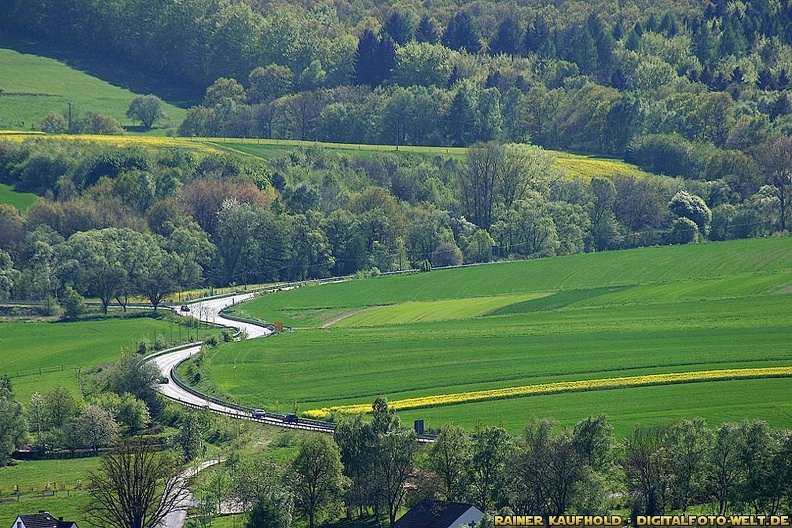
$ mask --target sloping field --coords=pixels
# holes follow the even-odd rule
[[[15,399],[25,405],[29,402],[31,394],[36,391],[44,393],[60,385],[79,396],[78,368],[84,371],[92,367],[117,360],[123,351],[136,351],[140,342],[173,341],[188,341],[188,329],[163,320],[143,317],[144,318],[114,319],[73,322],[0,322],[0,375],[11,376]]]
[[[73,116],[95,113],[111,115],[123,125],[139,125],[126,117],[126,111],[130,103],[137,94],[72,68],[57,60],[8,49],[0,49],[0,87],[4,90],[0,100],[0,129],[37,130],[42,118],[50,112],[67,115],[71,102]],[[186,115],[186,110],[166,103],[164,111],[172,119],[168,127],[177,127]],[[151,134],[164,134],[166,125],[157,124]]]
[[[781,395],[792,390],[792,378],[783,377],[792,365],[792,238],[645,249],[565,257],[361,280],[272,294],[244,306],[247,313],[269,320],[305,309],[316,313],[353,312],[373,306],[390,306],[355,314],[326,329],[295,330],[272,339],[224,345],[204,361],[204,387],[256,407],[289,408],[296,403],[301,411],[370,403],[380,394],[397,404],[411,398],[453,398],[477,391],[503,390],[506,394],[476,402],[464,399],[400,412],[405,419],[423,418],[430,428],[450,420],[472,428],[479,424],[503,423],[516,433],[531,416],[554,417],[568,424],[594,413],[607,413],[619,432],[625,432],[638,423],[653,423],[701,415],[713,423],[744,418],[764,418],[776,426],[792,427],[792,401]],[[573,381],[573,388],[562,392],[537,394],[531,387]],[[608,383],[586,380],[605,380],[644,377],[650,387]],[[749,369],[788,367],[785,371],[760,371],[766,379],[740,379]],[[409,322],[432,307],[432,320]],[[707,372],[740,369],[741,374],[727,375]],[[655,385],[657,379],[673,379],[669,384]]]
[[[363,307],[389,305],[402,302],[468,298],[543,292],[566,292],[565,296],[598,296],[613,288],[619,290],[637,285],[662,287],[665,283],[679,283],[670,290],[677,296],[693,295],[695,289],[705,287],[700,281],[719,279],[743,288],[746,275],[761,276],[792,269],[792,239],[765,239],[694,245],[645,248],[486,265],[451,270],[382,277],[305,288],[263,297],[243,306],[244,312],[250,316],[270,321],[290,321],[295,314],[306,311],[347,312]]]
[[[500,296],[432,301],[410,301],[363,311],[340,320],[336,325],[341,327],[360,326],[374,326],[384,324],[404,324],[447,320],[454,319],[468,319],[473,317],[485,315],[516,303],[522,303],[541,298],[548,294],[540,293],[512,296]]]

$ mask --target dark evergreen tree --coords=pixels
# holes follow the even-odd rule
[[[526,30],[525,34],[524,49],[526,54],[536,53],[543,57],[542,50],[547,50],[551,35],[550,30],[545,20],[541,15],[537,15],[532,23]]]
[[[354,78],[355,83],[361,85],[368,85],[373,87],[379,84],[376,80],[377,60],[378,37],[370,30],[366,29],[360,36],[354,60],[355,65]]]
[[[397,44],[402,45],[414,39],[415,28],[409,15],[395,10],[388,18],[383,26],[383,31],[389,35]]]
[[[778,78],[778,90],[786,90],[790,83],[790,79],[787,71],[784,67],[779,71]]]
[[[461,75],[459,69],[459,67],[456,63],[453,68],[447,84],[448,88],[452,88],[460,79],[461,81]]]
[[[415,37],[418,42],[421,42],[434,44],[440,42],[440,36],[433,21],[425,14],[421,19],[415,33]]]
[[[444,46],[458,51],[463,49],[472,54],[478,54],[481,50],[481,43],[480,38],[473,26],[473,22],[466,12],[459,12],[449,22],[447,27],[443,34],[441,41]]]
[[[585,74],[593,73],[597,69],[598,63],[598,55],[596,43],[587,26],[576,26],[569,29],[565,39],[563,56],[569,61],[577,64],[581,72]]]
[[[693,52],[704,67],[712,66],[715,59],[716,45],[716,40],[713,35],[708,21],[702,21],[694,26],[692,37],[692,44]]]
[[[625,48],[632,51],[636,51],[640,48],[641,42],[641,33],[635,29],[633,29],[628,36],[625,44]]]
[[[591,34],[596,40],[604,30],[603,24],[598,14],[592,11],[587,18],[586,22],[586,26]]]
[[[615,41],[610,32],[604,31],[599,34],[596,40],[596,45],[598,65],[599,70],[604,74],[606,80],[610,71],[613,59],[613,51],[615,47]]]
[[[489,53],[494,56],[499,54],[516,55],[520,53],[523,37],[521,28],[518,22],[512,17],[507,17],[500,24],[495,35],[489,42]]]
[[[787,94],[782,92],[772,105],[770,109],[770,119],[773,120],[781,116],[788,115],[792,112],[792,105]]]
[[[657,29],[659,24],[658,23],[656,18],[654,14],[651,14],[647,20],[644,25],[644,29],[647,31],[653,32]]]
[[[673,12],[669,12],[665,14],[665,15],[658,29],[669,37],[675,36],[679,31],[679,24],[678,20],[676,16]]]
[[[725,23],[721,36],[719,46],[719,54],[722,56],[734,55],[738,57],[744,55],[748,47],[748,43],[743,32],[743,28],[736,18],[730,16]]]
[[[610,85],[615,88],[621,91],[627,90],[629,86],[628,81],[623,70],[621,68],[617,68],[612,74],[610,80]]]
[[[485,84],[485,88],[499,88],[502,76],[500,71],[496,70],[495,72],[491,72],[487,77]]]
[[[386,34],[380,39],[371,31],[367,29],[363,33],[359,39],[358,47],[355,54],[355,64],[354,79],[356,84],[374,87],[378,86],[388,79],[395,64],[395,44],[390,36]]]
[[[458,89],[446,116],[446,131],[447,137],[450,143],[455,146],[466,146],[474,140],[473,133],[476,122],[476,116],[473,103],[467,91],[463,89]]]
[[[742,70],[739,66],[736,66],[732,72],[731,77],[731,81],[734,83],[738,84],[742,84],[744,81],[744,74]]]
[[[622,21],[621,19],[617,21],[612,30],[612,35],[615,40],[618,41],[622,39],[626,32]]]

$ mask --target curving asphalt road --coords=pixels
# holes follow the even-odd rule
[[[180,387],[173,378],[173,368],[180,363],[200,351],[202,345],[197,345],[164,353],[151,359],[154,364],[158,366],[163,375],[168,379],[169,383],[159,385],[159,391],[168,398],[184,403],[203,407],[207,407],[211,410],[223,413],[248,417],[248,414],[231,407],[212,402]],[[235,328],[245,333],[248,338],[266,337],[273,333],[270,329],[253,324],[235,321],[225,318],[220,315],[221,310],[234,304],[252,299],[255,294],[244,294],[187,304],[189,311],[183,312],[177,308],[176,312],[185,316],[193,316],[204,322]]]
[[[211,402],[180,387],[173,378],[173,368],[182,361],[200,351],[201,344],[164,353],[149,360],[157,366],[169,382],[158,386],[160,393],[169,398],[187,404],[209,408],[213,411],[248,419],[250,415],[237,409]],[[221,310],[234,304],[252,299],[255,294],[245,294],[187,304],[189,312],[182,312],[179,308],[175,311],[183,316],[191,315],[205,322],[235,328],[245,333],[248,338],[265,337],[273,333],[269,329],[253,324],[229,320],[219,315]],[[177,508],[169,513],[160,525],[161,528],[182,528],[186,518],[187,509],[195,500],[190,492]],[[193,476],[199,471],[219,461],[210,459],[196,467],[188,469],[173,478],[182,480]]]

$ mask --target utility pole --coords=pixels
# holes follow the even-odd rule
[[[72,132],[72,103],[68,101],[68,131],[67,131],[70,135]]]

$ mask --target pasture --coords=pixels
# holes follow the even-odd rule
[[[790,296],[792,292],[792,239],[782,238],[601,253],[358,280],[271,294],[241,307],[247,314],[275,322],[303,310],[329,318],[350,314],[328,327],[297,330],[271,339],[225,345],[204,360],[204,387],[249,405],[283,409],[297,405],[301,412],[342,405],[366,404],[383,394],[391,401],[551,383],[710,370],[792,366]],[[790,377],[715,381],[538,395],[399,411],[404,419],[423,418],[429,428],[450,420],[472,429],[479,424],[503,424],[516,434],[531,417],[552,417],[571,424],[591,414],[607,413],[621,435],[635,425],[701,415],[712,424],[759,417],[778,427],[792,427],[792,402],[782,395],[792,389]]]
[[[98,467],[99,458],[92,457],[60,460],[20,461],[10,466],[0,467],[0,497],[9,500],[0,502],[0,526],[11,526],[18,515],[24,513],[34,513],[41,509],[45,509],[55,516],[80,522],[84,517],[83,508],[89,503],[89,496],[84,487],[87,483],[87,472]],[[17,488],[19,491],[18,502],[10,499],[15,498]]]
[[[79,374],[84,374],[87,369],[117,360],[122,351],[136,351],[141,342],[187,342],[189,331],[195,337],[195,329],[189,329],[163,319],[141,318],[108,319],[73,322],[0,322],[0,375],[8,375],[11,379],[15,399],[26,406],[30,399],[31,394],[36,391],[44,393],[58,386],[65,388],[81,399]]]
[[[106,114],[115,118],[124,126],[136,126],[140,124],[132,121],[125,115],[130,102],[139,94],[73,68],[58,60],[9,49],[0,48],[0,87],[4,91],[0,97],[0,129],[37,130],[43,117],[52,111],[67,116],[70,102],[73,117],[90,113]],[[148,134],[164,135],[168,128],[176,128],[186,115],[186,110],[167,103],[163,111],[170,117],[170,123],[157,124]]]

